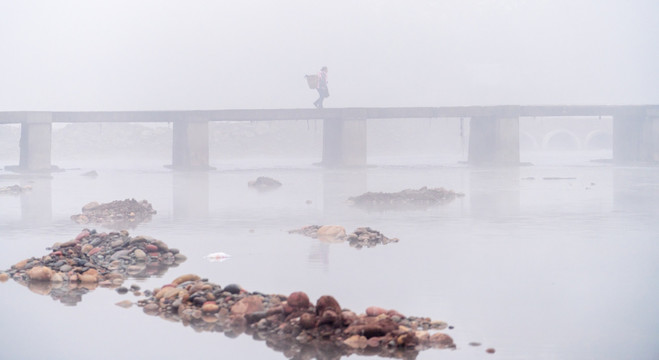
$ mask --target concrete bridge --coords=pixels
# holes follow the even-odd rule
[[[203,110],[195,111],[109,111],[87,112],[0,112],[0,124],[21,123],[19,171],[51,171],[51,141],[52,123],[109,122],[167,122],[173,124],[172,168],[177,169],[209,169],[209,121],[220,121],[323,120],[323,148],[322,163],[326,166],[364,166],[366,162],[366,120],[428,118],[469,118],[469,139],[468,162],[472,164],[519,165],[520,118],[553,117],[574,117],[613,118],[613,160],[618,163],[641,162],[659,162],[659,105],[607,106],[505,106],[360,108]]]

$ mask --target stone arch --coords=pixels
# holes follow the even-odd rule
[[[564,129],[557,129],[549,132],[543,137],[542,146],[542,150],[580,150],[582,147],[582,143],[578,136],[574,133],[568,130]]]
[[[598,129],[590,132],[586,135],[585,142],[585,147],[588,149],[612,149],[612,132],[607,130]]]

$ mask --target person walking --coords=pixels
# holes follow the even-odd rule
[[[323,108],[323,102],[325,98],[329,97],[328,82],[327,78],[328,68],[324,65],[318,75],[318,85],[317,89],[319,94],[319,98],[314,102],[315,108]]]

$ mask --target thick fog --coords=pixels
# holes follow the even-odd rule
[[[187,1],[112,1],[0,1],[0,110],[140,110],[311,107],[316,94],[307,88],[303,75],[316,72],[324,65],[329,67],[330,98],[326,107],[481,105],[504,104],[646,104],[659,102],[659,4],[655,1],[591,1],[545,0],[531,1],[435,0],[402,1],[348,0],[318,1],[305,0]]]

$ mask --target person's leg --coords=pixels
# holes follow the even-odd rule
[[[318,108],[321,107],[322,107],[322,102],[323,98],[322,94],[319,89],[318,91],[319,93],[319,98],[314,102],[314,106]]]

